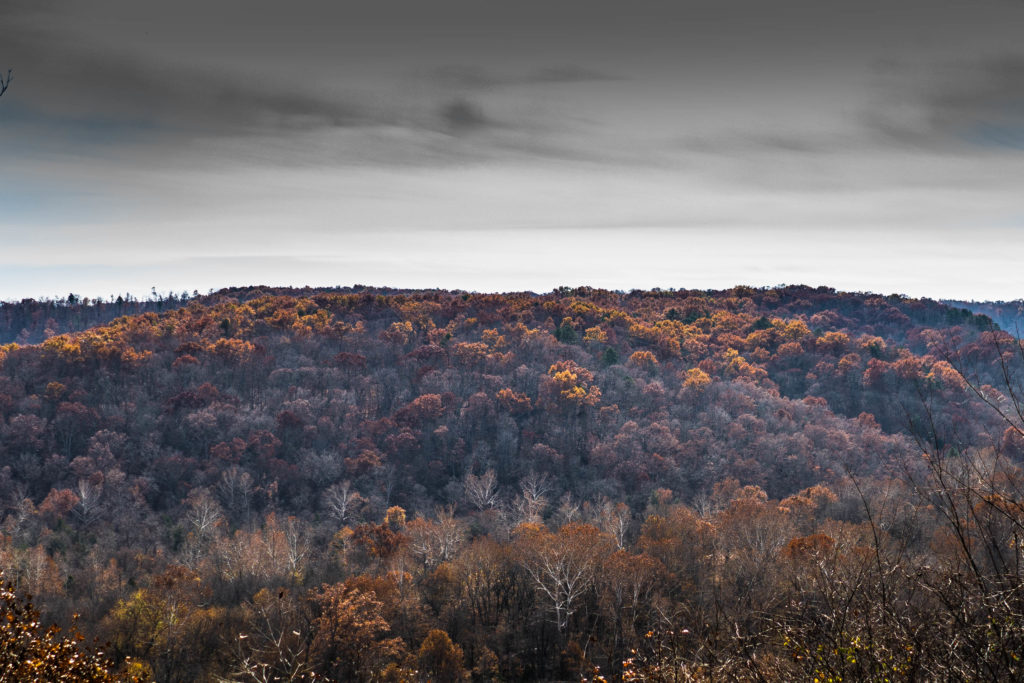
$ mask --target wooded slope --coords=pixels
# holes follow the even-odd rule
[[[140,658],[164,681],[189,647],[204,652],[179,679],[241,671],[249,660],[221,633],[241,633],[254,610],[271,609],[260,590],[280,588],[311,605],[301,651],[325,671],[322,616],[357,598],[386,603],[408,573],[416,615],[385,611],[380,629],[366,637],[382,646],[380,661],[411,667],[401,654],[450,637],[463,648],[459,665],[480,670],[483,656],[505,678],[574,676],[595,663],[620,676],[629,647],[643,647],[641,626],[656,627],[656,611],[688,604],[679,589],[698,580],[698,565],[754,552],[748,546],[684,557],[687,533],[733,545],[746,537],[735,525],[770,516],[773,542],[756,546],[764,566],[805,552],[788,542],[820,532],[829,553],[844,533],[869,553],[879,547],[859,532],[820,531],[820,525],[870,522],[868,500],[932,477],[932,463],[920,453],[1022,456],[1024,440],[998,410],[1012,404],[1018,345],[987,318],[935,302],[797,287],[761,290],[741,287],[722,292],[561,289],[547,295],[381,290],[227,290],[76,332],[51,336],[38,345],[0,347],[0,499],[6,508],[0,567],[23,584],[55,618],[81,611],[84,628],[113,640],[115,655]],[[438,584],[440,567],[484,560],[466,552],[517,553],[516,548],[576,547],[584,556],[611,558],[671,579],[664,589],[649,585],[627,636],[604,607],[594,572],[578,596],[552,598],[539,569],[509,556],[504,561],[523,594],[515,616],[500,609],[501,632],[488,640],[450,611],[470,587]],[[177,645],[144,643],[124,629],[168,592],[222,628],[209,633],[188,630]],[[433,545],[445,523],[458,530],[442,551]],[[583,634],[599,643],[600,654],[584,653]],[[751,635],[764,632],[765,623],[743,620]],[[532,640],[538,627],[552,645]],[[793,505],[810,506],[798,522]],[[854,485],[870,481],[870,496]],[[916,544],[933,532],[916,530]]]

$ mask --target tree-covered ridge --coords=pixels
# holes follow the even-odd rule
[[[78,332],[89,328],[105,324],[118,317],[149,312],[161,312],[183,305],[192,298],[187,293],[160,295],[155,292],[149,299],[143,300],[121,295],[107,299],[92,299],[72,294],[56,299],[23,299],[19,301],[0,301],[0,343],[36,344],[59,334]]]
[[[386,461],[435,492],[477,464],[495,465],[504,483],[533,468],[574,470],[576,464],[605,464],[606,485],[643,495],[653,477],[686,495],[737,471],[718,471],[706,452],[737,449],[708,422],[755,418],[750,435],[763,455],[743,476],[781,494],[815,476],[813,467],[837,467],[804,459],[790,472],[770,458],[793,455],[795,434],[819,445],[827,437],[802,433],[813,425],[854,434],[850,453],[832,450],[846,466],[869,458],[861,445],[864,421],[842,425],[823,405],[793,400],[824,397],[834,412],[853,418],[868,410],[889,434],[905,430],[907,401],[891,401],[893,386],[910,376],[926,381],[930,391],[960,390],[946,362],[910,352],[942,341],[926,336],[923,323],[965,319],[939,305],[847,297],[829,292],[740,290],[726,295],[576,291],[544,296],[448,294],[325,294],[302,297],[267,296],[209,304],[194,303],[166,314],[128,317],[79,334],[54,336],[38,347],[5,349],[7,374],[32,366],[43,371],[5,392],[4,414],[32,395],[50,402],[53,417],[42,431],[50,451],[71,461],[83,446],[56,424],[81,421],[82,439],[108,423],[102,417],[127,394],[156,427],[149,449],[173,449],[200,462],[215,445],[248,440],[257,430],[274,439],[275,460],[294,465],[311,451],[336,450],[351,474],[365,474]],[[667,437],[658,445],[611,449],[613,439],[653,442],[652,428]],[[184,426],[207,418],[206,439]],[[870,445],[872,463],[885,462],[886,449]],[[679,467],[687,451],[701,467]],[[558,454],[534,463],[544,446]],[[654,449],[661,460],[632,457]],[[172,488],[175,495],[190,484],[178,480]],[[817,408],[821,419],[806,417]]]
[[[330,294],[369,294],[417,296],[464,294],[460,292],[430,291],[367,287],[357,285],[350,287],[318,288],[276,288],[261,286],[230,288],[204,295],[197,293],[159,293],[155,289],[147,299],[139,299],[131,295],[121,295],[92,299],[74,294],[51,299],[23,299],[19,301],[0,301],[0,343],[33,344],[58,334],[71,333],[107,323],[117,317],[175,309],[193,300],[207,304],[223,300],[247,301],[256,298],[273,295],[305,297]],[[738,288],[721,292],[675,290],[646,292],[638,290],[628,293],[621,292],[609,293],[619,297],[665,296],[683,299],[703,296],[718,299],[729,298],[736,292],[752,297],[763,309],[773,310],[781,303],[789,302],[804,305],[837,292],[827,288],[813,289],[801,286],[770,289]],[[1005,329],[1013,330],[1004,323],[1020,318],[1020,302],[942,302],[954,310],[936,311],[936,302],[928,300],[916,301],[897,296],[881,297],[874,295],[839,295],[849,300],[849,306],[858,306],[857,299],[873,301],[874,307],[883,299],[901,309],[906,305],[917,312],[928,308],[933,321],[949,315],[946,322],[959,320],[967,308],[979,314],[988,314]],[[588,288],[572,288],[562,287],[553,296],[561,297],[570,292],[585,296],[602,293]]]
[[[472,671],[478,679],[578,677],[595,665],[611,676],[655,666],[666,651],[708,667],[713,646],[790,656],[763,620],[741,606],[768,600],[807,557],[830,558],[846,571],[891,561],[875,531],[925,557],[941,524],[932,502],[913,502],[915,488],[946,456],[968,454],[977,463],[1024,455],[1020,430],[995,409],[1013,406],[1017,343],[986,318],[930,301],[791,287],[766,290],[614,292],[567,287],[546,295],[384,290],[228,290],[27,346],[0,346],[0,500],[4,504],[0,565],[59,619],[79,611],[83,627],[111,642],[113,655],[144,663],[159,680],[323,674],[342,680],[422,670]],[[807,648],[816,635],[799,630],[781,602],[774,618]],[[671,639],[695,619],[703,624],[697,650]],[[866,514],[881,504],[887,528]],[[992,465],[1006,485],[1016,474]]]
[[[976,314],[985,315],[994,321],[1000,328],[1017,336],[1024,336],[1024,298],[1011,301],[988,301],[984,302],[968,301],[945,301],[948,305],[969,310]]]

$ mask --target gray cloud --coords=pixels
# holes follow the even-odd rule
[[[685,152],[705,154],[736,156],[755,154],[771,154],[775,153],[812,155],[821,154],[833,154],[850,150],[863,144],[863,140],[821,135],[799,135],[758,131],[726,136],[684,138],[673,146]]]
[[[252,68],[242,69],[208,66],[202,61],[177,66],[154,53],[131,52],[113,41],[105,45],[67,29],[42,27],[38,21],[0,32],[17,71],[20,91],[0,119],[23,130],[20,153],[33,157],[43,149],[62,154],[133,155],[144,163],[159,152],[162,164],[270,161],[281,165],[317,163],[349,165],[440,165],[483,161],[509,155],[572,159],[580,153],[563,138],[564,114],[533,107],[529,121],[508,107],[509,101],[483,102],[477,96],[483,89],[517,85],[539,85],[608,80],[611,76],[577,66],[552,66],[508,76],[482,68],[449,65],[436,70],[425,80],[431,87],[403,89],[401,79],[379,81],[377,94],[345,88],[340,77],[327,92],[303,85],[304,73],[300,62],[289,80],[280,68],[261,76],[258,68],[268,60],[254,54]]]
[[[262,82],[193,67],[170,66],[128,54],[115,54],[74,45],[62,46],[55,40],[35,40],[20,36],[8,48],[23,88],[18,98],[23,106],[45,116],[102,119],[135,124],[147,123],[178,131],[219,134],[244,133],[277,129],[306,129],[316,127],[368,125],[381,122],[380,114],[350,102],[305,92],[291,84],[268,78]]]
[[[897,86],[883,91],[865,116],[866,126],[881,136],[881,142],[904,144],[910,147],[944,152],[996,150],[1024,150],[1024,56],[1010,55],[998,59],[963,61],[951,64],[934,65],[922,75],[926,81],[915,89],[906,87],[911,81],[909,73],[902,73],[895,79]],[[899,74],[901,65],[886,64],[886,69]]]
[[[604,81],[618,81],[620,77],[596,70],[573,65],[563,65],[559,66],[547,67],[532,72],[525,77],[524,81],[531,83],[574,83]]]
[[[469,133],[494,125],[492,121],[486,116],[480,106],[466,99],[458,99],[444,105],[440,111],[441,118],[447,129],[456,134]]]
[[[945,245],[950,235],[971,235],[955,245],[966,248],[987,228],[988,243],[1019,244],[1023,155],[989,150],[1016,150],[1021,113],[1012,99],[1024,90],[1020,57],[985,63],[980,55],[1020,53],[1020,2],[936,3],[932,0],[872,0],[843,4],[793,0],[642,0],[634,6],[606,0],[500,3],[459,0],[340,3],[327,0],[145,3],[134,0],[0,0],[0,69],[14,68],[16,83],[0,102],[1,261],[55,268],[33,281],[46,292],[64,264],[131,263],[208,254],[217,258],[238,253],[240,234],[270,260],[230,272],[234,283],[262,277],[305,243],[327,257],[359,265],[392,285],[413,258],[422,260],[423,285],[449,272],[458,286],[481,286],[459,267],[495,255],[480,271],[507,269],[509,283],[535,267],[563,281],[565,250],[591,249],[575,261],[581,281],[604,274],[629,287],[646,283],[655,251],[670,274],[695,253],[709,274],[779,264],[764,253],[798,252],[826,233],[850,237],[826,254],[828,278],[876,263],[879,240],[863,240],[863,230],[920,231],[885,269],[902,273],[923,244]],[[32,274],[0,269],[0,288],[15,288]],[[178,262],[169,267],[191,288],[200,268]],[[65,291],[101,274],[67,271]],[[918,272],[950,280],[929,254]],[[562,234],[567,225],[579,230],[542,248],[539,236]],[[653,231],[651,242],[634,238],[638,225]],[[622,244],[637,245],[635,258],[622,257]],[[733,253],[748,248],[751,259],[739,265]],[[879,287],[878,280],[846,280],[860,287]],[[510,257],[508,240],[521,238],[522,248]],[[427,229],[453,238],[414,238]],[[896,66],[872,74],[872,66],[887,61]],[[586,239],[599,226],[607,232],[601,240]],[[392,259],[406,260],[381,275]],[[313,277],[303,265],[294,277]]]
[[[426,75],[426,80],[434,82],[442,88],[458,90],[475,90],[524,85],[565,84],[622,80],[621,78],[605,72],[576,65],[556,65],[539,68],[525,73],[511,74],[502,74],[474,65],[464,65],[450,64],[436,68]]]
[[[459,65],[443,65],[426,74],[425,80],[435,82],[440,88],[460,90],[473,90],[494,87],[503,83],[502,79],[495,74],[479,66]]]
[[[950,85],[945,91],[937,93],[929,102],[931,123],[935,130],[951,135],[968,142],[985,146],[1024,150],[1024,57],[1015,56],[982,64],[965,72],[965,80]]]

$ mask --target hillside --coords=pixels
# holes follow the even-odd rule
[[[176,308],[190,300],[188,295],[154,295],[150,300],[139,300],[132,297],[117,296],[108,300],[83,298],[72,293],[61,299],[6,301],[0,301],[0,344],[16,343],[23,344],[39,343],[50,337],[60,334],[79,332],[92,327],[108,323],[115,318],[149,312],[159,312]]]
[[[1019,299],[1012,301],[979,302],[975,301],[943,301],[948,305],[969,310],[976,314],[984,315],[992,319],[1000,328],[1017,336],[1024,334],[1024,300]]]
[[[111,309],[67,301],[50,326],[8,313],[2,332],[33,340],[40,326],[50,330],[42,344],[0,346],[0,499],[5,507],[0,564],[57,621],[79,612],[83,631],[110,641],[114,658],[130,656],[161,681],[226,676],[253,681],[258,663],[277,672],[298,664],[341,681],[447,662],[481,680],[579,678],[594,669],[619,677],[684,660],[700,670],[744,679],[764,661],[794,677],[845,665],[788,651],[784,638],[813,650],[823,638],[860,638],[853,625],[834,631],[768,597],[795,590],[822,598],[824,587],[803,581],[807,557],[840,567],[829,590],[854,590],[872,595],[863,559],[942,568],[959,556],[955,543],[945,548],[942,506],[919,494],[949,457],[989,459],[986,497],[1013,486],[1024,443],[1013,411],[1020,345],[984,315],[930,301],[794,287],[761,290],[740,287],[725,291],[610,291],[565,288],[543,295],[373,289],[295,290],[243,288],[145,306],[137,315],[110,318]],[[931,667],[980,654],[925,641],[913,645],[914,666]],[[228,638],[272,623],[300,635],[286,648]],[[353,611],[378,619],[356,645],[334,631]],[[908,583],[894,588],[911,609],[952,613]],[[869,654],[884,658],[904,631],[906,614],[898,614]],[[577,587],[528,558],[551,555],[580,570]],[[94,320],[106,322],[69,334],[52,334]],[[169,627],[157,616],[173,609],[179,620]],[[761,599],[771,618],[747,608]],[[694,629],[691,641],[677,639],[682,627]]]

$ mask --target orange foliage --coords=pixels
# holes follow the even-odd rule
[[[496,397],[502,408],[514,415],[522,414],[530,411],[532,406],[531,400],[527,395],[516,392],[508,388],[504,388],[497,392]]]
[[[600,402],[601,394],[599,387],[591,384],[593,380],[593,373],[572,361],[560,361],[550,366],[548,373],[548,382],[546,386],[554,388],[561,400],[577,407],[594,406]]]
[[[650,370],[657,366],[658,364],[657,358],[650,351],[643,350],[632,353],[627,362],[632,365],[641,369]]]

